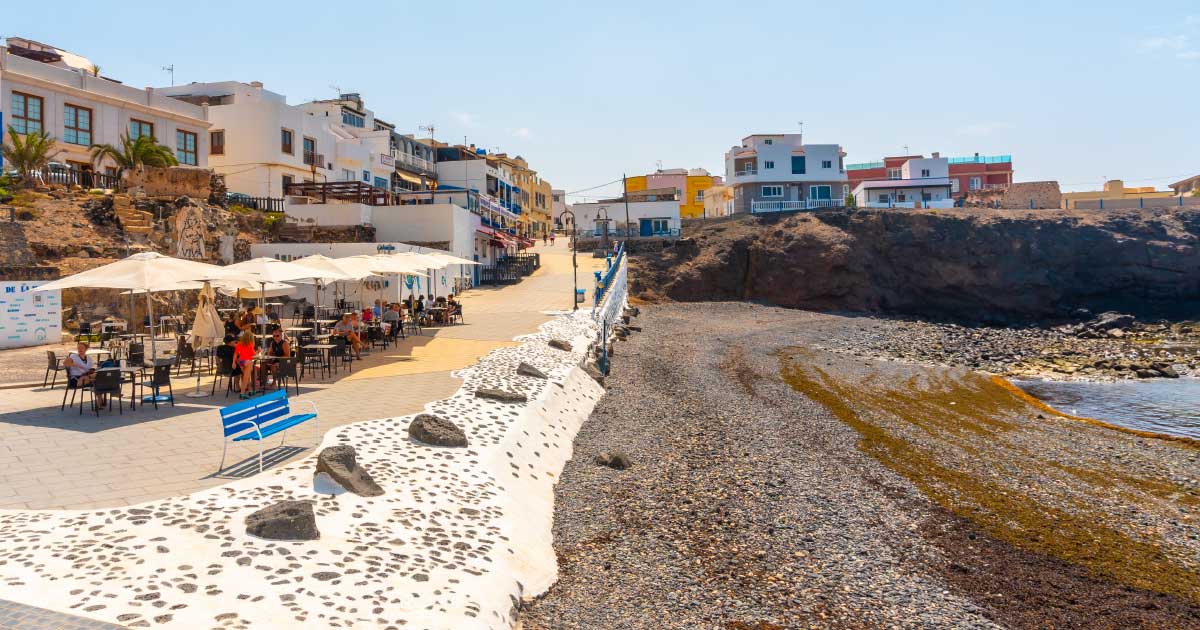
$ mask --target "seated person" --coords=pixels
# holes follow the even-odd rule
[[[239,332],[252,331],[256,324],[256,318],[254,314],[251,310],[245,310],[240,315],[237,321],[237,327]]]
[[[274,307],[268,307],[266,312],[267,322],[271,324],[276,324],[277,326],[280,322],[280,317],[278,313],[274,310]]]
[[[272,333],[266,349],[266,355],[271,358],[265,360],[263,363],[264,368],[269,371],[273,378],[276,378],[276,373],[280,358],[288,358],[292,356],[291,353],[290,341],[284,336],[281,330],[277,327]]]
[[[252,385],[254,374],[254,357],[256,353],[254,345],[254,334],[248,331],[244,331],[239,338],[234,348],[234,369],[240,377],[239,382],[239,390],[240,398],[249,398],[252,390]]]
[[[332,336],[345,338],[351,344],[357,358],[361,359],[360,349],[363,345],[354,324],[351,314],[344,314],[342,319],[333,327]]]
[[[376,299],[373,306],[372,311],[373,316],[377,319],[381,318],[383,314],[386,309],[382,301],[383,300]]]
[[[456,315],[461,314],[461,304],[455,298],[453,294],[448,297],[447,301],[448,315]]]
[[[383,311],[380,318],[389,332],[392,332],[394,328],[398,325],[402,318],[399,305],[393,303],[390,307]]]
[[[231,313],[224,322],[224,328],[226,336],[236,336],[240,331],[236,314]]]
[[[362,321],[368,323],[374,320],[375,316],[372,309],[363,309],[361,316]]]
[[[88,341],[79,341],[75,352],[69,353],[64,362],[68,378],[68,387],[80,387],[91,384],[94,379],[96,366],[94,360],[86,354],[89,347]]]

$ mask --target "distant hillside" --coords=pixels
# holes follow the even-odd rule
[[[742,216],[685,224],[685,240],[661,252],[634,255],[633,292],[647,301],[756,300],[784,306],[823,310],[888,312],[997,322],[1065,316],[1076,308],[1118,309],[1154,317],[1194,316],[1200,308],[1200,210],[1183,208],[1134,210],[836,210],[779,216]]]

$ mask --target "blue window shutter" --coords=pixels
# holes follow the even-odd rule
[[[792,174],[806,174],[806,156],[792,156]]]

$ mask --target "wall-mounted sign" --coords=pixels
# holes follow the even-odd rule
[[[50,343],[58,343],[61,339],[62,328],[61,315],[61,291],[33,292],[33,288],[45,283],[37,281],[28,282],[0,282],[0,348],[11,348],[32,346]]]

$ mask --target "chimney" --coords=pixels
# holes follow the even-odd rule
[[[261,81],[250,81],[250,86],[256,88],[261,89],[265,86],[264,85]]]
[[[941,158],[940,157],[940,152],[933,152],[932,154],[932,158],[935,159]]]

